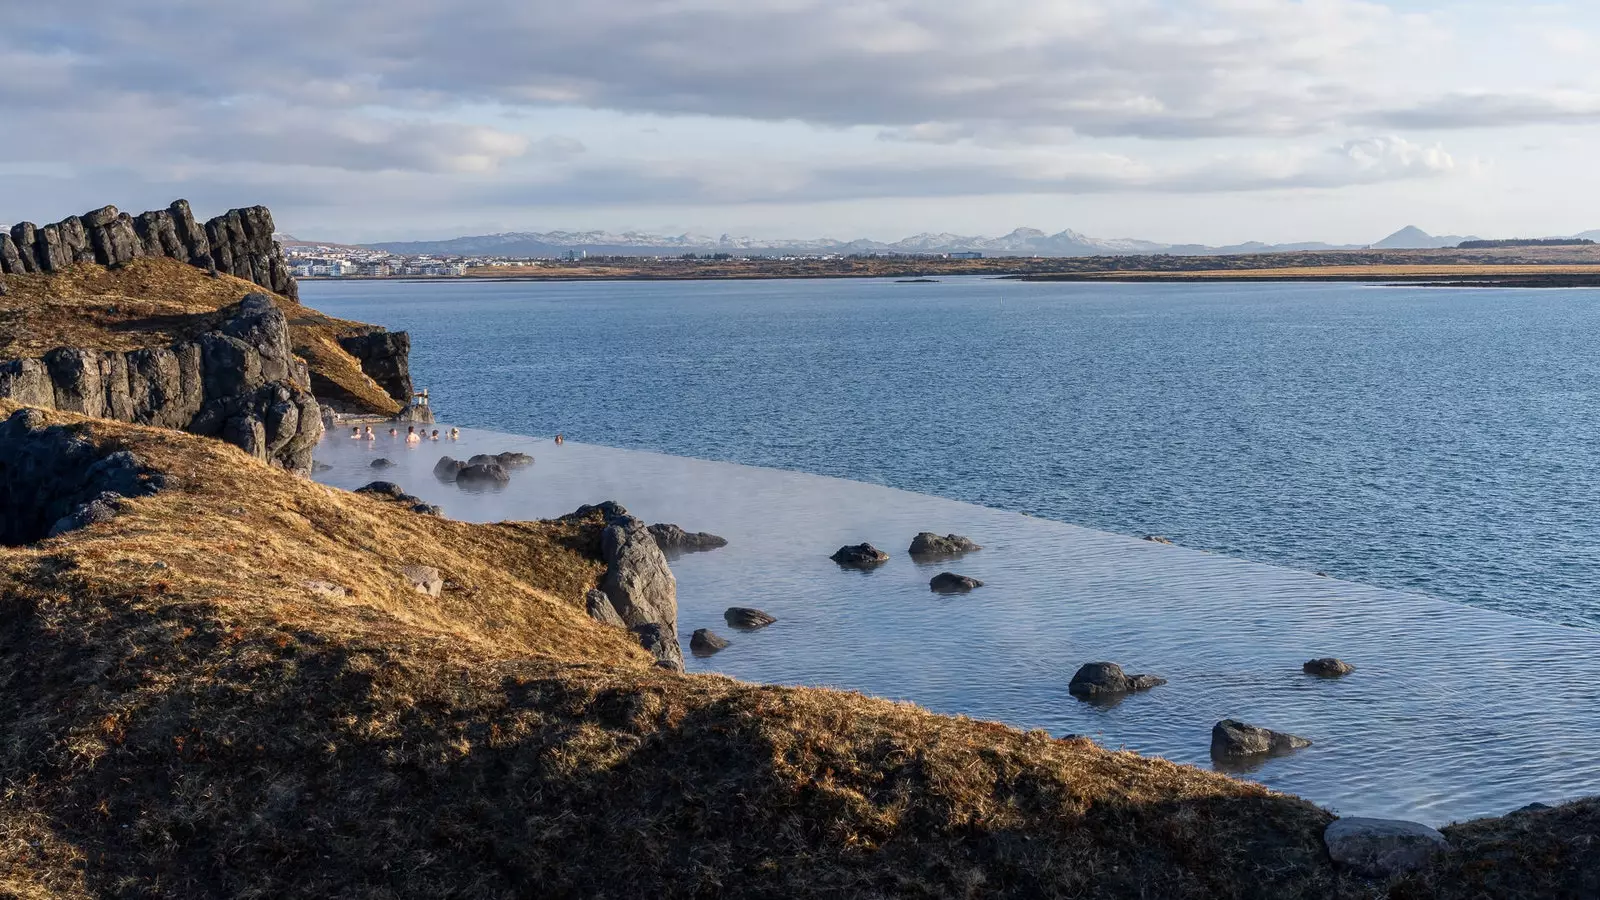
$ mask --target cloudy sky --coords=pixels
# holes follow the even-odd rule
[[[278,0],[263,5],[177,0],[35,3],[0,28],[0,221],[50,220],[108,202],[137,211],[187,196],[203,214],[257,202],[271,205],[284,231],[338,241],[444,237],[496,231],[606,228],[786,236],[896,239],[920,231],[999,234],[1020,226],[1169,241],[1372,241],[1408,223],[1431,231],[1508,237],[1600,229],[1600,4],[1420,0],[656,0]]]

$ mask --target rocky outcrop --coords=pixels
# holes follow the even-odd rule
[[[683,671],[682,653],[677,634],[676,582],[665,557],[645,525],[617,503],[582,508],[573,515],[582,516],[598,511],[604,516],[605,526],[601,536],[601,556],[607,567],[599,587],[622,622],[639,637],[641,644],[657,658],[658,665]]]
[[[1329,657],[1311,660],[1304,663],[1302,669],[1305,674],[1326,678],[1339,678],[1356,671],[1354,666],[1336,658]]]
[[[627,626],[613,607],[608,596],[602,591],[598,589],[590,589],[586,595],[586,610],[590,617],[601,624],[626,630]]]
[[[1127,675],[1118,664],[1107,662],[1096,662],[1082,665],[1069,683],[1069,692],[1075,696],[1087,699],[1101,699],[1149,689],[1166,684],[1166,679],[1149,674]]]
[[[414,393],[413,383],[409,371],[410,338],[406,332],[389,332],[380,330],[340,337],[337,341],[343,349],[357,360],[362,371],[392,398],[409,407]],[[433,421],[430,414],[426,421]]]
[[[1328,825],[1323,835],[1331,860],[1367,878],[1384,879],[1425,868],[1436,855],[1450,850],[1451,846],[1443,834],[1425,825],[1409,821],[1351,817],[1336,820]]]
[[[950,572],[943,572],[930,579],[930,591],[947,594],[960,593],[967,593],[979,587],[983,586],[983,582],[974,578]]]
[[[357,493],[371,495],[394,501],[416,513],[425,515],[442,516],[442,509],[438,506],[427,503],[417,496],[407,493],[398,484],[387,481],[375,481],[353,491]]]
[[[114,518],[125,499],[151,495],[165,486],[165,475],[148,468],[127,451],[107,452],[78,436],[72,428],[47,425],[40,411],[23,408],[0,423],[0,545],[21,545]]]
[[[663,551],[672,554],[702,552],[723,547],[728,543],[726,539],[706,532],[688,532],[675,524],[660,523],[649,525],[649,531]]]
[[[848,545],[840,548],[830,558],[841,567],[866,569],[873,568],[887,562],[889,555],[868,543],[864,543],[857,545]]]
[[[222,311],[218,328],[191,341],[164,348],[149,348],[125,352],[61,347],[41,357],[0,362],[0,397],[26,405],[181,430],[218,438],[242,448],[257,458],[302,474],[309,474],[313,450],[322,433],[321,415],[303,367],[292,354],[287,319],[267,295],[251,294],[236,306]]]
[[[1212,733],[1211,752],[1214,757],[1234,758],[1281,754],[1313,745],[1311,740],[1295,735],[1274,731],[1234,720],[1222,720],[1215,725]]]
[[[15,224],[0,245],[0,274],[53,273],[80,262],[94,262],[114,268],[138,257],[169,257],[198,267],[239,277],[285,296],[297,297],[297,287],[278,244],[272,238],[274,226],[270,211],[262,206],[234,209],[199,226],[187,202],[179,199],[165,209],[131,216],[110,205],[42,227],[26,222]]]
[[[911,556],[954,556],[983,549],[969,538],[954,534],[942,536],[929,532],[918,533],[913,540],[908,551]]]

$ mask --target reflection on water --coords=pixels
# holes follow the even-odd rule
[[[1208,766],[1210,728],[1230,717],[1311,738],[1314,746],[1246,770],[1251,777],[1349,814],[1407,818],[1437,824],[1600,792],[1600,634],[867,484],[683,458],[471,431],[459,442],[354,441],[335,433],[319,448],[320,481],[349,489],[379,478],[395,482],[456,518],[475,521],[548,517],[613,498],[644,519],[722,535],[729,547],[675,558],[682,635],[709,626],[732,643],[713,657],[685,659],[690,671],[715,671],[751,681],[839,687],[918,703],[932,710],[1093,737],[1103,745]],[[500,490],[474,494],[432,476],[439,456],[524,451],[537,458]],[[1068,683],[1080,663],[1103,660],[1169,679],[1168,684],[1109,705],[1083,704],[1068,693]],[[966,534],[985,548],[958,559],[910,559],[905,548],[920,531]],[[866,541],[891,553],[888,563],[871,570],[843,569],[828,558],[837,548]],[[777,617],[776,624],[751,632],[727,628],[722,612],[732,606],[756,607]],[[1335,655],[1358,666],[1353,675],[1331,681],[1302,673],[1304,660]],[[948,569],[986,583],[968,595],[930,593],[929,578]],[[381,455],[398,464],[380,472],[368,464]]]

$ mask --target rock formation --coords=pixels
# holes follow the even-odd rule
[[[598,511],[604,516],[606,526],[601,537],[601,555],[607,566],[599,588],[623,623],[638,636],[641,645],[652,653],[663,667],[683,671],[682,652],[677,633],[676,582],[665,557],[643,522],[627,513],[619,504],[609,502],[596,507],[584,507],[572,515],[581,517]],[[591,615],[602,621],[606,621],[603,611],[597,616],[593,599],[589,603]]]
[[[214,331],[168,348],[149,348],[125,352],[59,347],[41,357],[0,362],[0,397],[26,405],[169,428],[220,438],[263,460],[301,474],[309,474],[313,450],[322,433],[321,417],[303,365],[292,354],[287,319],[267,295],[251,294],[237,305],[221,312],[221,325]]]
[[[1096,662],[1082,665],[1069,683],[1069,692],[1075,696],[1087,699],[1097,699],[1150,689],[1167,683],[1165,678],[1148,674],[1127,675],[1118,664],[1107,662]]]
[[[407,333],[376,330],[368,333],[344,336],[338,339],[339,346],[357,360],[363,372],[395,400],[409,405],[415,392],[409,370],[410,339]]]
[[[131,216],[110,205],[42,227],[26,222],[15,224],[0,245],[0,274],[54,273],[76,263],[95,262],[114,268],[136,258],[149,256],[177,258],[197,267],[236,276],[293,299],[299,292],[278,244],[272,238],[274,227],[271,213],[263,205],[231,210],[200,227],[186,201],[177,200],[167,208]]]
[[[124,451],[105,453],[64,426],[48,426],[39,410],[25,409],[15,412],[0,425],[0,545],[21,545],[113,518],[120,509],[121,500],[153,494],[165,485],[165,477],[143,466],[131,453]]]

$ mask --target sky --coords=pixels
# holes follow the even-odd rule
[[[1501,237],[1571,234],[1600,227],[1600,3],[1397,0],[683,0],[277,0],[267,5],[178,0],[79,0],[32,5],[0,30],[0,221],[51,221],[109,203],[137,212],[187,197],[202,216],[257,202],[271,206],[281,231],[324,241],[428,239],[508,231],[587,230],[895,240],[919,232],[998,235],[1021,226],[1171,242],[1372,242],[1409,223],[1431,232]]]

